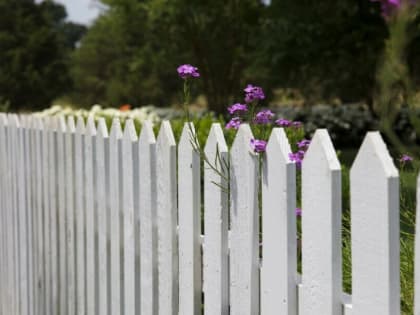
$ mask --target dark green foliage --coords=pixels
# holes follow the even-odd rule
[[[263,27],[261,46],[258,56],[261,65],[266,71],[268,79],[272,85],[280,85],[290,87],[296,87],[302,90],[309,103],[315,100],[338,97],[346,101],[357,101],[361,99],[371,99],[374,82],[376,63],[381,54],[387,34],[387,29],[384,21],[380,14],[379,5],[365,0],[354,1],[354,0],[293,1],[273,0]]]
[[[78,101],[85,105],[90,105],[95,102],[116,106],[127,103],[138,106],[150,103],[160,106],[166,106],[180,100],[178,92],[182,87],[182,81],[177,77],[176,69],[179,64],[190,63],[198,66],[202,75],[200,90],[204,92],[209,100],[210,108],[219,113],[224,112],[226,106],[231,99],[232,95],[240,93],[240,88],[244,83],[243,72],[250,60],[251,52],[257,45],[252,35],[259,30],[259,20],[262,10],[262,5],[253,0],[240,1],[236,0],[223,1],[149,0],[102,0],[110,8],[105,15],[99,18],[84,39],[75,57],[75,66],[76,96]]]
[[[73,46],[74,42],[78,40],[83,30],[80,26],[75,25],[71,26],[63,22],[66,15],[64,6],[47,1],[37,5],[32,1],[18,1],[0,0],[0,103],[8,103],[10,110],[34,109],[48,107],[52,99],[63,94],[71,85],[71,81],[68,70],[68,61],[69,46]],[[71,36],[70,40],[62,31],[64,27]]]

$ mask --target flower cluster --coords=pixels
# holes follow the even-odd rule
[[[180,66],[177,68],[177,71],[179,75],[182,79],[187,79],[191,77],[200,77],[200,75],[198,71],[198,68],[193,66],[189,64],[185,64]]]
[[[244,91],[245,92],[244,103],[236,103],[228,107],[228,112],[232,117],[225,127],[227,129],[238,129],[242,123],[250,123],[253,129],[256,139],[251,139],[250,143],[251,147],[255,153],[262,153],[266,151],[267,139],[273,124],[288,129],[292,134],[299,129],[302,133],[302,122],[298,121],[293,121],[283,118],[275,119],[275,114],[269,109],[256,110],[259,101],[265,99],[265,95],[263,89],[260,87],[248,84]],[[301,166],[302,160],[310,141],[306,139],[304,139],[296,143],[297,153],[291,153],[289,157],[291,161],[295,162],[298,168]]]
[[[411,156],[407,154],[403,154],[399,160],[401,164],[402,163],[403,164],[408,163],[413,161],[413,157],[411,157]]]

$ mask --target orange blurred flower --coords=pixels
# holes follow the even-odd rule
[[[124,112],[126,111],[130,111],[131,109],[131,105],[129,104],[126,104],[122,105],[119,109],[119,110]]]

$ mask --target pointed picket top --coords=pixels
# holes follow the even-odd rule
[[[134,141],[138,140],[137,139],[137,135],[134,123],[132,119],[127,119],[125,123],[125,125],[123,135],[124,139]]]
[[[238,154],[242,154],[247,153],[254,154],[252,150],[251,144],[250,141],[254,138],[250,127],[248,124],[242,124],[239,128],[232,145],[231,152],[232,150],[232,155]]]
[[[84,120],[82,116],[78,116],[77,118],[76,127],[76,132],[80,134],[84,134],[86,130],[86,128]]]
[[[20,122],[17,115],[15,114],[11,114],[9,117],[10,126],[13,127],[20,127]]]
[[[65,117],[62,115],[61,115],[59,116],[58,117],[57,130],[62,133],[65,133],[67,128],[66,123]]]
[[[117,139],[122,138],[123,134],[120,121],[119,118],[114,117],[112,123],[110,133],[110,138],[112,138]]]
[[[307,151],[303,162],[303,167],[305,167],[305,162],[313,161],[313,163],[317,164],[322,161],[326,162],[330,170],[342,170],[334,148],[327,130],[325,129],[318,129],[315,134]]]
[[[139,138],[139,142],[141,143],[145,143],[149,144],[154,143],[156,142],[156,138],[153,128],[152,122],[148,120],[143,123]]]
[[[281,158],[281,162],[287,164],[293,164],[289,157],[289,154],[292,153],[290,144],[288,140],[287,136],[283,128],[274,128],[271,133],[271,135],[268,141],[266,150],[267,154],[273,154]]]
[[[0,113],[0,125],[3,126],[7,126],[8,124],[8,120],[6,114],[2,113]]]
[[[208,155],[215,154],[217,150],[220,152],[227,152],[228,148],[226,142],[221,125],[219,124],[221,123],[213,123],[210,130],[204,149],[205,154]]]
[[[181,135],[179,143],[179,147],[183,150],[192,149],[194,149],[195,140],[196,134],[194,124],[190,122],[185,122],[184,125]]]
[[[159,132],[157,142],[159,144],[165,144],[169,146],[174,146],[176,145],[175,138],[173,133],[172,128],[169,121],[166,120],[162,122]]]
[[[353,314],[369,314],[400,315],[400,287],[399,218],[399,178],[397,170],[383,140],[378,132],[369,132],[364,140],[351,169],[350,174],[351,218],[352,244],[352,292]]]
[[[382,138],[379,132],[368,132],[357,155],[355,160],[352,166],[352,171],[356,172],[360,169],[361,172],[366,172],[366,168],[376,165],[381,167],[382,171],[385,176],[389,178],[394,177],[398,177],[398,171],[393,162],[385,143]]]
[[[95,136],[97,132],[95,124],[94,117],[91,115],[90,115],[87,120],[86,129],[86,135],[91,136]]]
[[[97,128],[97,132],[98,138],[108,138],[108,129],[104,118],[102,117],[101,116],[98,120]]]
[[[76,131],[75,122],[74,116],[69,116],[67,119],[67,131],[70,133],[74,133]]]

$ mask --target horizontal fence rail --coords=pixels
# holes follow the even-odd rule
[[[342,242],[341,167],[327,130],[317,130],[302,165],[302,239],[297,239],[296,201],[297,195],[297,169],[289,157],[291,148],[283,128],[273,128],[265,155],[261,157],[251,151],[252,131],[248,125],[241,125],[230,150],[226,144],[221,126],[213,123],[204,149],[206,162],[196,149],[194,125],[186,123],[177,146],[169,121],[162,122],[159,133],[155,136],[151,122],[145,122],[138,136],[132,120],[122,123],[115,118],[109,131],[104,120],[56,117],[44,118],[0,113],[0,315],[200,315],[396,315],[400,315],[399,242],[399,174],[379,133],[368,132],[351,170],[352,296],[342,292]],[[298,249],[301,250],[301,276],[298,272]],[[420,296],[417,289],[415,300],[418,315]],[[416,267],[420,269],[420,256],[416,255]],[[420,286],[417,273],[416,286]]]

